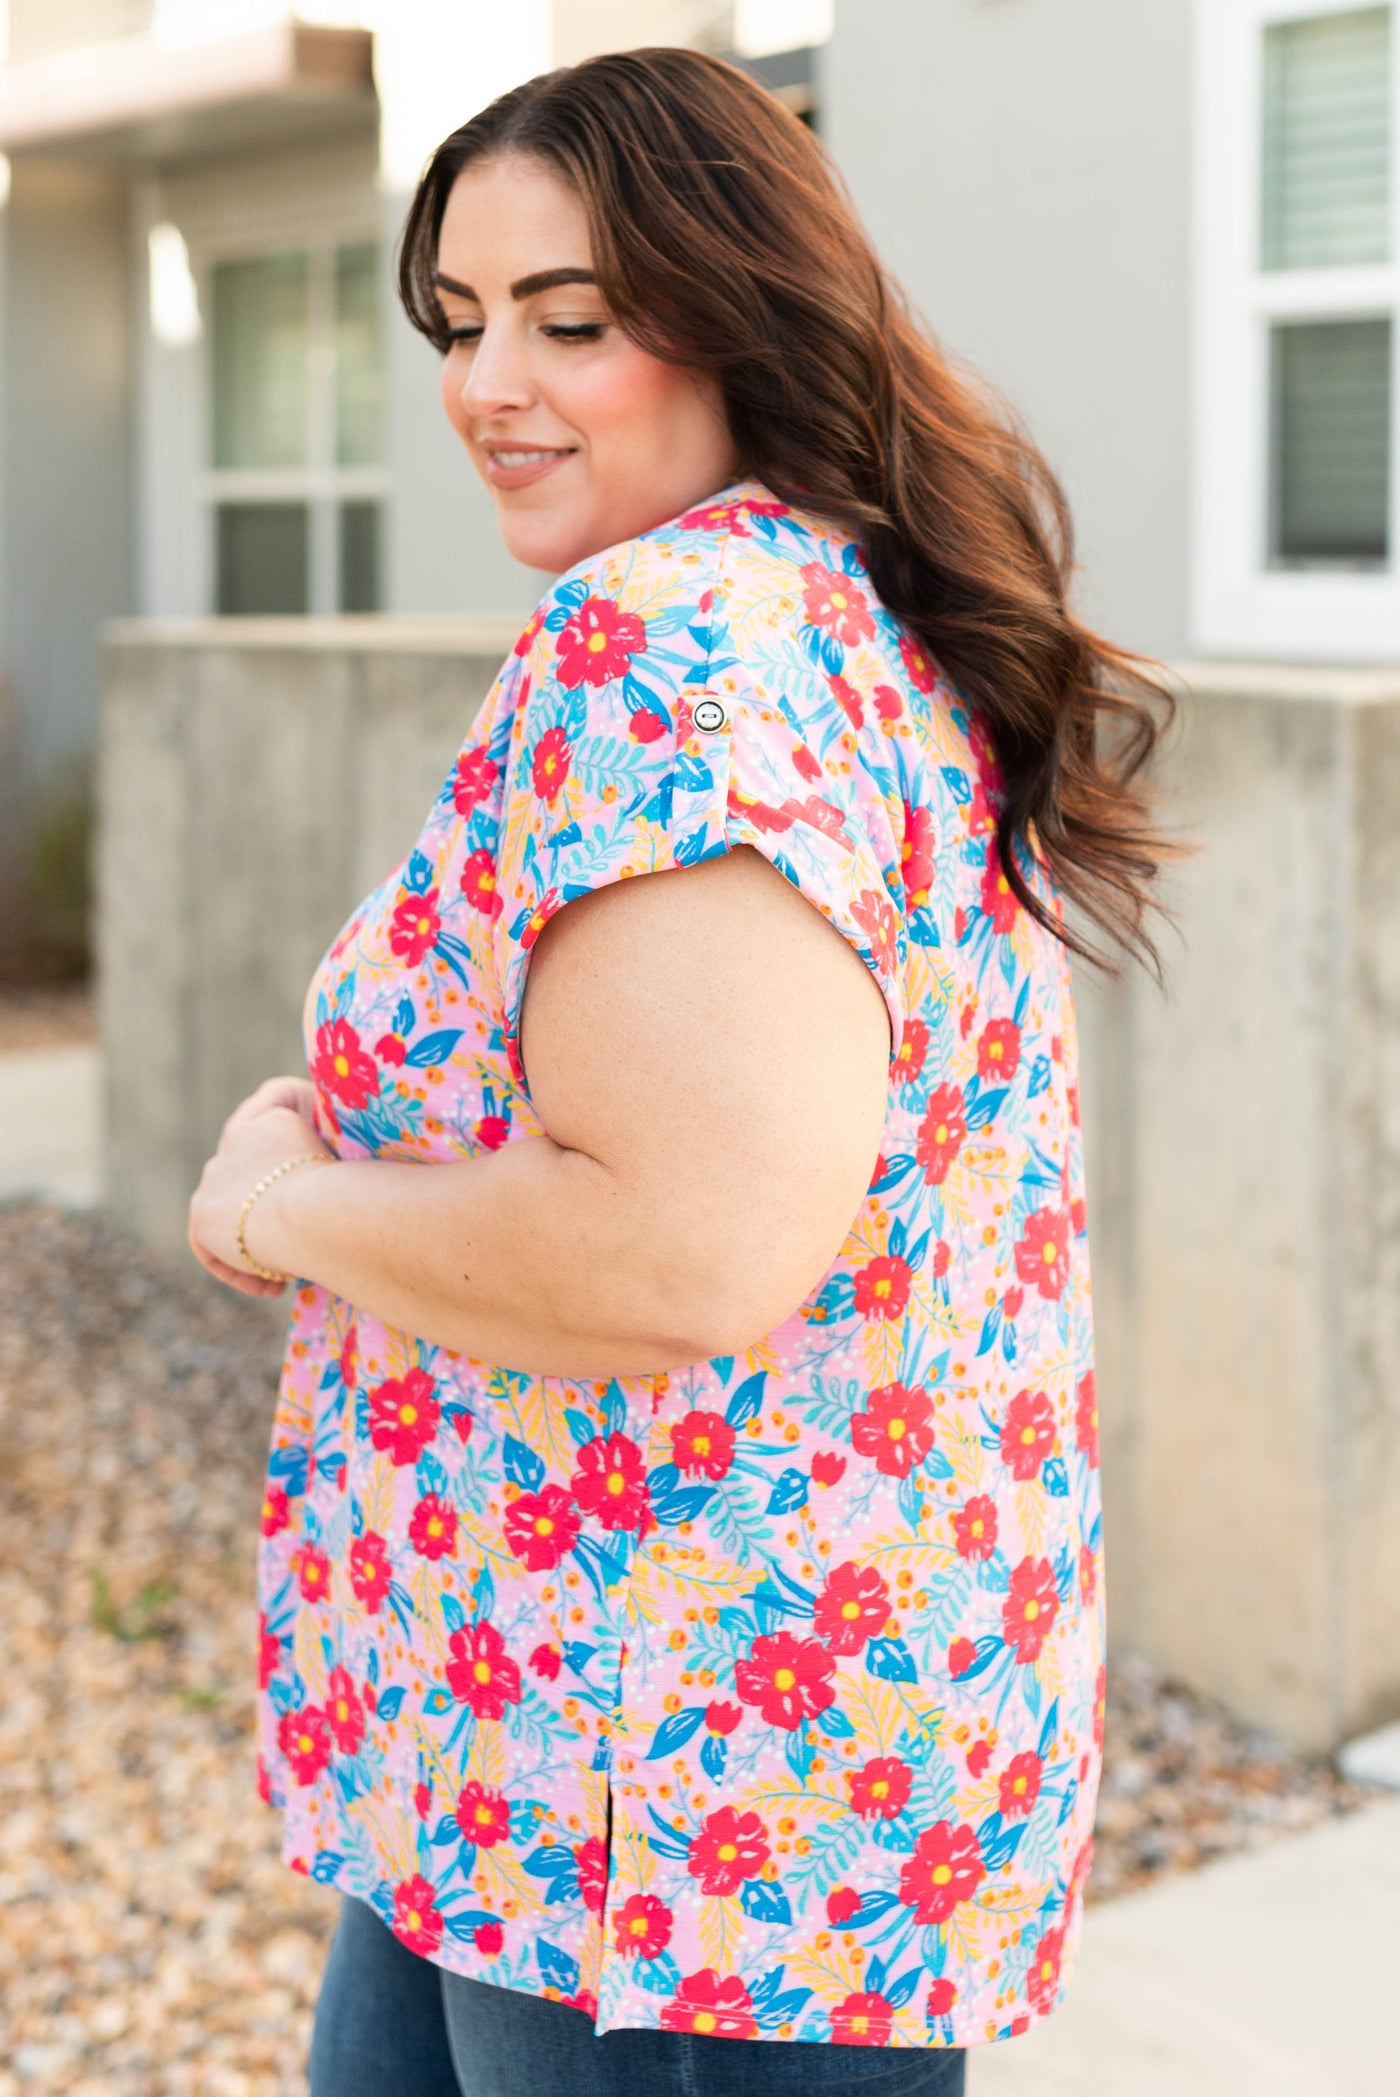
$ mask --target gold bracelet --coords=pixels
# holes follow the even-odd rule
[[[303,1165],[312,1164],[329,1164],[337,1161],[326,1153],[306,1153],[285,1161],[258,1181],[245,1198],[240,1211],[236,1234],[238,1249],[249,1270],[264,1280],[285,1283],[290,1277],[262,1266],[250,1253],[246,1244],[245,1229],[247,1218],[255,1202],[283,1175]]]

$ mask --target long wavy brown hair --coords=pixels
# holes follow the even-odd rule
[[[448,332],[433,277],[448,192],[465,166],[512,151],[537,157],[570,184],[587,209],[598,287],[620,326],[650,352],[716,375],[745,470],[775,494],[832,520],[861,546],[879,599],[908,626],[985,725],[1004,777],[997,841],[1005,875],[1025,908],[1074,950],[1105,963],[1117,949],[1157,964],[1148,921],[1156,876],[1174,848],[1153,828],[1144,774],[1174,705],[1147,660],[1098,638],[1070,610],[1074,536],[1065,497],[1049,466],[1004,404],[947,359],[880,264],[837,175],[813,133],[737,66],[679,47],[612,53],[537,77],[508,92],[443,141],[426,169],[408,215],[399,258],[399,292],[414,326],[445,351]],[[1073,910],[1067,924],[1031,882],[1035,858]]]

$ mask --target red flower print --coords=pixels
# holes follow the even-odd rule
[[[1027,1220],[1023,1237],[1016,1245],[1014,1255],[1017,1273],[1024,1284],[1037,1287],[1042,1297],[1054,1300],[1062,1295],[1067,1275],[1068,1247],[1068,1216],[1064,1209],[1045,1209],[1034,1212]]]
[[[292,1565],[302,1595],[307,1601],[315,1603],[324,1600],[329,1591],[330,1569],[328,1557],[322,1550],[308,1544],[301,1547],[293,1556]]]
[[[421,1782],[414,1789],[414,1806],[420,1821],[426,1821],[432,1806],[432,1790],[429,1784]]]
[[[536,744],[531,761],[532,782],[537,796],[551,806],[557,798],[568,776],[572,752],[565,730],[559,725],[546,730]]]
[[[476,1139],[483,1149],[494,1152],[502,1147],[508,1138],[510,1123],[508,1119],[500,1115],[486,1115],[477,1121],[474,1132]]]
[[[416,968],[436,942],[440,928],[438,908],[439,890],[435,887],[420,895],[401,891],[391,921],[389,939],[391,951],[411,968]]]
[[[951,1258],[950,1248],[946,1241],[939,1239],[935,1245],[933,1260],[933,1271],[935,1278],[941,1279],[947,1274]]]
[[[803,565],[801,573],[805,586],[804,603],[807,621],[828,633],[844,647],[874,638],[875,627],[865,595],[845,573],[826,569],[819,562]]]
[[[898,1757],[879,1757],[868,1760],[859,1770],[847,1770],[845,1774],[851,1809],[862,1819],[894,1819],[901,1812],[909,1797],[912,1779],[908,1765]]]
[[[986,863],[981,886],[981,906],[997,935],[1008,935],[1014,927],[1020,907],[1019,901],[1006,875],[997,840],[994,836],[989,840]]]
[[[1080,1548],[1078,1563],[1080,1593],[1083,1606],[1087,1608],[1094,1604],[1097,1590],[1097,1564],[1094,1551],[1085,1543]]]
[[[261,1526],[263,1535],[270,1537],[276,1535],[289,1524],[290,1517],[288,1496],[284,1489],[270,1483],[266,1488],[262,1505]]]
[[[970,837],[988,837],[996,831],[998,819],[997,811],[989,799],[982,783],[974,786],[967,813],[968,833]]]
[[[361,1110],[379,1091],[379,1075],[374,1060],[361,1049],[359,1033],[346,1021],[339,1019],[319,1026],[316,1036],[316,1052],[311,1065],[311,1075],[320,1089],[352,1109]]]
[[[997,1019],[988,1023],[978,1040],[978,1070],[982,1079],[1008,1081],[1013,1078],[1019,1065],[1021,1029],[1011,1019]]]
[[[895,688],[887,684],[879,684],[874,687],[874,701],[876,712],[882,722],[892,723],[898,720],[904,712],[903,700]]]
[[[562,1657],[559,1650],[543,1642],[529,1655],[529,1663],[533,1671],[543,1679],[554,1680],[558,1677],[562,1664]]]
[[[673,1918],[670,1909],[654,1896],[634,1894],[624,1902],[614,1917],[615,1939],[618,1951],[625,1957],[654,1958],[667,1947],[672,1934]]]
[[[1000,785],[1001,770],[990,729],[983,714],[972,712],[968,730],[969,743],[979,777],[994,789]]]
[[[568,1492],[557,1485],[547,1485],[538,1493],[522,1493],[506,1510],[504,1526],[507,1543],[515,1556],[523,1561],[529,1571],[541,1571],[555,1567],[576,1544],[581,1522]]]
[[[300,1711],[282,1714],[278,1727],[278,1746],[290,1765],[296,1783],[301,1786],[314,1785],[329,1763],[331,1747],[324,1711],[310,1704]]]
[[[464,1841],[485,1848],[491,1848],[508,1839],[510,1831],[510,1812],[509,1803],[504,1793],[472,1780],[466,1784],[458,1798],[456,1813],[459,1830]]]
[[[666,733],[667,724],[663,716],[652,709],[641,708],[632,713],[629,726],[630,735],[637,743],[648,744],[654,742]]]
[[[979,1780],[984,1773],[991,1759],[992,1751],[991,1743],[985,1737],[979,1737],[968,1750],[966,1760],[968,1771],[974,1781]]]
[[[812,1456],[811,1471],[814,1481],[823,1488],[836,1484],[844,1474],[847,1460],[845,1456],[833,1451],[818,1451]]]
[[[926,2004],[926,2015],[931,2018],[945,2016],[951,2013],[957,1999],[956,1985],[944,1976],[938,1976],[931,1981]]]
[[[407,1045],[403,1038],[393,1033],[387,1033],[376,1040],[374,1052],[379,1059],[395,1067],[401,1067],[406,1059]]]
[[[921,644],[913,637],[906,633],[900,635],[899,646],[900,654],[908,677],[917,690],[924,694],[931,694],[937,687],[937,673],[932,661]]]
[[[557,889],[549,888],[539,900],[520,933],[520,944],[525,951],[531,950],[547,924],[560,907],[562,899]]]
[[[924,1022],[914,1019],[907,1019],[904,1024],[901,1045],[892,1065],[891,1076],[894,1083],[910,1083],[920,1075],[926,1058],[929,1040],[929,1029]]]
[[[1093,1735],[1096,1748],[1102,1753],[1104,1745],[1106,1714],[1106,1665],[1101,1665],[1097,1674],[1093,1719]]]
[[[884,1995],[877,1992],[850,1993],[830,2011],[831,2038],[833,2043],[841,2045],[889,2045],[891,2036],[894,2008]]]
[[[435,1890],[424,1877],[416,1875],[396,1886],[394,1897],[394,1912],[391,1926],[395,1936],[412,1951],[422,1956],[428,1957],[440,1946],[444,1928],[443,1919],[435,1903]]]
[[[1099,1418],[1097,1402],[1095,1371],[1090,1370],[1079,1380],[1076,1393],[1076,1443],[1091,1468],[1097,1468],[1100,1460],[1099,1443]]]
[[[628,674],[633,656],[647,649],[645,622],[635,614],[620,611],[613,601],[592,595],[583,602],[561,630],[557,644],[556,668],[560,683],[570,690],[583,682],[597,687]]]
[[[713,1969],[704,1969],[682,1979],[673,1999],[663,2007],[659,2020],[661,2029],[727,2038],[753,2038],[758,2029],[748,1989],[736,1975],[723,1978]]]
[[[835,1927],[839,1928],[852,1919],[860,1911],[862,1897],[850,1886],[837,1886],[827,1895],[826,1910],[829,1922]]]
[[[813,1628],[832,1654],[846,1656],[860,1652],[868,1639],[881,1634],[889,1614],[889,1587],[882,1575],[873,1567],[862,1568],[853,1560],[832,1568],[815,1603]]]
[[[904,833],[901,851],[901,870],[907,907],[912,910],[926,903],[933,879],[935,864],[935,833],[933,812],[925,806],[916,807],[906,802],[904,806]]]
[[[410,1518],[409,1541],[415,1552],[433,1562],[451,1554],[455,1548],[457,1529],[457,1513],[451,1503],[434,1494],[428,1494],[419,1499]]]
[[[793,748],[792,759],[794,768],[807,783],[814,784],[823,777],[823,768],[819,759],[804,744],[800,743]]]
[[[850,908],[855,923],[869,936],[872,956],[878,971],[886,976],[892,974],[897,964],[898,917],[888,895],[866,888]]]
[[[1021,1287],[1015,1286],[1006,1291],[1002,1300],[1003,1315],[1009,1321],[1013,1321],[1019,1314],[1024,1304],[1024,1293]]]
[[[907,1305],[912,1281],[912,1271],[907,1262],[898,1256],[882,1255],[873,1259],[854,1276],[854,1299],[857,1310],[867,1318],[897,1319],[903,1315]]]
[[[502,1950],[504,1942],[504,1931],[501,1924],[493,1921],[476,1925],[473,1935],[473,1941],[476,1947],[488,1956],[495,1956]]]
[[[573,1854],[580,1887],[580,1896],[586,1909],[591,1913],[601,1916],[604,1910],[607,1886],[608,1855],[604,1842],[599,1837],[590,1837],[574,1848]]]
[[[943,1820],[918,1835],[913,1854],[901,1870],[900,1899],[915,1910],[915,1921],[925,1925],[945,1922],[959,1904],[971,1899],[986,1874],[976,1831],[969,1825],[955,1826]]]
[[[260,1614],[258,1636],[258,1673],[259,1687],[266,1689],[281,1663],[281,1640],[268,1628],[266,1617]]]
[[[349,1570],[351,1585],[358,1599],[370,1614],[376,1614],[388,1594],[390,1583],[390,1572],[385,1539],[371,1530],[351,1542],[349,1553]]]
[[[573,1493],[582,1512],[594,1515],[606,1530],[644,1531],[651,1516],[643,1455],[635,1442],[620,1433],[586,1443],[579,1452],[578,1467],[570,1482]]]
[[[461,891],[470,907],[491,918],[498,916],[502,907],[502,898],[498,889],[495,859],[488,849],[478,849],[467,855],[463,863],[460,878]]]
[[[475,747],[461,753],[457,761],[453,784],[454,805],[458,814],[468,817],[480,803],[486,799],[499,776],[499,768],[484,748]]]
[[[756,1638],[749,1656],[736,1664],[736,1690],[742,1703],[757,1706],[764,1723],[791,1730],[831,1705],[836,1695],[831,1682],[835,1662],[824,1646],[815,1639],[799,1639],[784,1631]]]
[[[1029,1664],[1035,1661],[1054,1622],[1058,1609],[1058,1597],[1052,1568],[1048,1560],[1025,1557],[1013,1571],[1002,1611],[1004,1636],[1015,1649],[1018,1663]]]
[[[513,653],[518,657],[523,659],[528,655],[535,639],[544,625],[546,610],[544,606],[539,606],[533,613],[515,644]]]
[[[942,1184],[968,1135],[962,1089],[957,1085],[942,1085],[933,1092],[916,1137],[916,1156],[928,1184]]]
[[[347,1330],[339,1352],[339,1366],[341,1377],[348,1389],[356,1388],[357,1376],[356,1361],[358,1342],[358,1328],[352,1324]]]
[[[1016,1479],[1023,1481],[1035,1478],[1045,1457],[1051,1452],[1055,1438],[1055,1421],[1053,1408],[1046,1393],[1021,1390],[1010,1401],[1000,1437],[1000,1455]]]
[[[953,1638],[948,1648],[947,1656],[949,1672],[955,1680],[967,1674],[977,1661],[977,1650],[974,1642],[965,1636]]]
[[[878,1470],[887,1475],[905,1479],[933,1446],[932,1405],[922,1388],[909,1389],[897,1382],[868,1393],[866,1411],[852,1415],[851,1436],[857,1452],[874,1460]]]
[[[500,1720],[507,1705],[521,1701],[521,1680],[519,1667],[507,1651],[501,1634],[489,1622],[480,1622],[452,1634],[449,1640],[450,1659],[446,1671],[447,1686],[454,1697],[469,1705],[478,1719]]]
[[[1059,1987],[1064,1935],[1063,1929],[1053,1929],[1044,1934],[1039,1941],[1027,1977],[1027,1993],[1032,2006],[1040,2015],[1047,2014],[1052,2007]]]
[[[833,695],[844,711],[852,729],[859,730],[863,724],[863,709],[860,696],[846,678],[838,674],[831,674],[827,680]]]
[[[330,1672],[325,1709],[326,1721],[340,1751],[347,1755],[356,1753],[366,1729],[365,1707],[351,1675],[342,1665]]]
[[[704,1720],[707,1730],[716,1737],[726,1737],[733,1733],[742,1720],[742,1708],[722,1701],[713,1701],[706,1707]]]
[[[1042,1765],[1040,1756],[1031,1750],[1014,1756],[999,1778],[999,1808],[1003,1816],[1008,1819],[1028,1816],[1035,1806],[1041,1787]]]
[[[369,1393],[370,1436],[374,1448],[388,1452],[394,1465],[416,1464],[435,1435],[441,1417],[433,1379],[422,1368],[413,1368],[401,1379],[388,1379]]]
[[[723,1417],[713,1412],[692,1410],[670,1429],[674,1463],[687,1476],[699,1475],[715,1482],[724,1477],[731,1466],[735,1443],[734,1431]]]
[[[765,1825],[756,1813],[741,1813],[727,1805],[706,1816],[690,1846],[688,1869],[706,1895],[728,1895],[736,1892],[744,1881],[759,1875],[771,1854]]]
[[[998,1519],[995,1503],[988,1495],[977,1495],[969,1499],[953,1516],[955,1544],[959,1555],[966,1560],[983,1561],[991,1558],[996,1549],[998,1533]]]

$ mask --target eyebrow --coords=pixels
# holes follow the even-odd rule
[[[536,272],[518,279],[509,287],[511,297],[519,302],[538,293],[565,285],[578,284],[594,285],[597,281],[595,273],[589,269],[565,266]],[[482,303],[477,293],[469,286],[440,271],[434,271],[434,282],[437,287],[477,303]]]

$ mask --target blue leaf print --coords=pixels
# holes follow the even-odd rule
[[[503,1442],[503,1465],[507,1479],[527,1490],[536,1492],[545,1480],[546,1467],[542,1458],[517,1437],[506,1435]]]
[[[683,1709],[666,1717],[657,1729],[645,1760],[659,1759],[670,1756],[689,1741],[704,1720],[704,1706],[697,1706]]]
[[[778,1884],[758,1878],[750,1878],[744,1882],[741,1892],[741,1905],[744,1913],[752,1919],[768,1923],[789,1923],[792,1919],[790,1902]]]
[[[918,1674],[913,1657],[906,1643],[899,1638],[877,1638],[871,1640],[866,1650],[865,1665],[868,1672],[887,1682],[917,1682]]]
[[[375,1708],[376,1714],[381,1720],[392,1721],[398,1717],[406,1693],[402,1686],[395,1686],[386,1690],[376,1699]]]
[[[809,1478],[803,1471],[795,1467],[788,1467],[781,1474],[774,1486],[765,1511],[770,1514],[784,1513],[806,1505],[809,1493]]]
[[[725,1413],[726,1423],[737,1431],[748,1424],[761,1410],[767,1372],[759,1371],[740,1384],[730,1397]]]
[[[577,1994],[580,1982],[578,1961],[569,1954],[541,1937],[536,1942],[536,1955],[542,1977],[546,1983],[559,1989],[564,1995],[573,1996]]]
[[[426,1035],[410,1047],[406,1056],[407,1065],[417,1069],[440,1066],[448,1061],[457,1042],[461,1037],[461,1030],[445,1029]]]

